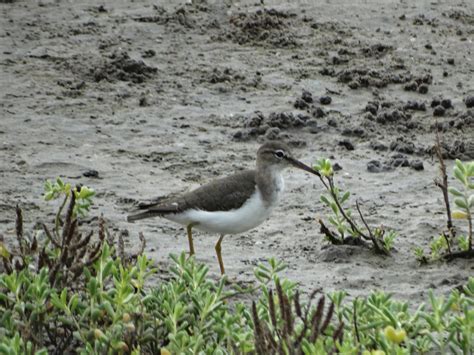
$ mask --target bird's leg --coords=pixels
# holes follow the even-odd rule
[[[219,264],[221,273],[221,275],[225,275],[225,271],[221,253],[221,244],[224,237],[224,235],[221,235],[215,246],[215,248]]]
[[[189,245],[189,249],[190,255],[191,256],[195,254],[193,240],[192,233],[192,229],[193,225],[191,224],[190,223],[187,227],[187,233]]]

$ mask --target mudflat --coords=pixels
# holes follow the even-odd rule
[[[318,219],[327,219],[331,212],[318,200],[324,188],[316,177],[297,170],[286,170],[286,193],[270,219],[252,231],[224,238],[222,251],[228,274],[242,283],[253,279],[253,267],[273,256],[289,264],[285,275],[299,282],[304,289],[345,290],[352,296],[364,295],[374,289],[383,289],[402,299],[421,301],[430,287],[442,294],[463,283],[474,273],[473,260],[457,260],[420,266],[412,251],[419,245],[428,250],[431,239],[439,235],[447,224],[442,194],[434,182],[440,170],[431,150],[439,131],[451,184],[457,186],[452,176],[453,159],[474,160],[474,4],[469,1],[331,1],[265,1],[264,6],[254,1],[216,1],[174,2],[105,0],[101,1],[0,1],[0,230],[6,240],[13,240],[15,205],[21,205],[28,230],[37,223],[52,220],[56,206],[42,201],[43,181],[59,176],[74,184],[84,184],[96,190],[95,204],[83,228],[93,228],[102,212],[112,233],[129,230],[128,247],[137,248],[139,231],[143,232],[147,241],[146,253],[165,271],[170,261],[167,255],[188,249],[185,229],[159,217],[130,224],[125,219],[139,201],[147,201],[196,188],[212,179],[254,166],[256,150],[268,138],[288,141],[299,159],[310,165],[323,156],[339,166],[334,181],[352,194],[349,204],[354,207],[358,198],[369,223],[398,231],[392,256],[384,257],[360,246],[330,246],[319,231]],[[218,235],[195,233],[196,259],[207,264],[217,279],[219,270],[214,250]],[[467,233],[466,223],[458,221],[459,233]]]

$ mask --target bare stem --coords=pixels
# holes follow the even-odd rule
[[[435,179],[435,183],[442,191],[443,196],[445,204],[447,217],[447,228],[450,234],[451,238],[455,237],[455,232],[453,226],[450,207],[448,189],[448,177],[446,171],[446,166],[442,155],[440,135],[438,131],[436,137],[435,152],[439,162],[440,166],[439,165],[442,180],[441,182],[437,179]]]
[[[340,204],[339,200],[334,190],[335,188],[334,183],[332,178],[328,178],[329,185],[330,187],[329,191],[333,199],[337,206],[339,211],[344,218],[349,224],[351,227],[352,231],[356,233],[365,239],[370,239],[369,237],[360,231],[360,230],[353,220],[346,214],[344,210]]]
[[[468,250],[471,251],[473,250],[472,247],[473,232],[472,217],[472,216],[469,209],[468,212],[468,234]]]

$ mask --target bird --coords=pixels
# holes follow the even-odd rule
[[[162,217],[182,225],[186,227],[189,246],[189,255],[195,255],[192,228],[219,235],[215,248],[221,274],[225,275],[225,269],[222,257],[222,242],[225,235],[232,235],[245,232],[256,227],[269,218],[273,210],[279,201],[285,185],[282,173],[285,168],[292,166],[313,174],[320,175],[317,171],[294,158],[288,145],[282,141],[269,141],[261,145],[256,154],[256,164],[254,169],[244,170],[228,176],[214,180],[196,189],[165,201],[154,204],[145,204],[138,206],[142,211],[128,216],[126,221],[130,222],[153,217]]]

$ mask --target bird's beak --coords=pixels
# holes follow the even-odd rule
[[[296,159],[292,157],[286,157],[286,160],[290,162],[289,163],[298,168],[319,176],[320,176],[319,172],[315,170],[303,163]]]

